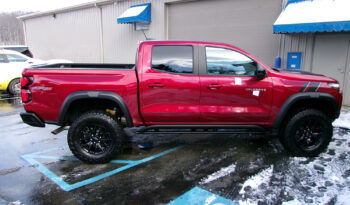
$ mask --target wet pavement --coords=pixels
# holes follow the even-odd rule
[[[304,158],[290,157],[284,150],[277,139],[271,139],[259,136],[227,135],[220,134],[200,135],[195,134],[179,135],[136,136],[133,140],[133,148],[116,157],[111,163],[100,165],[89,165],[76,160],[67,147],[66,139],[67,131],[54,135],[50,133],[57,126],[49,125],[44,128],[35,128],[22,123],[19,114],[23,109],[19,99],[4,94],[0,94],[0,195],[0,204],[156,204],[187,204],[191,203],[206,204],[236,204],[325,204],[350,204],[350,129],[335,127],[333,140],[327,151],[316,158]],[[348,118],[350,111],[343,110],[342,115],[343,122],[334,124],[350,128]],[[137,145],[143,142],[154,143],[154,148],[146,150],[139,149]]]

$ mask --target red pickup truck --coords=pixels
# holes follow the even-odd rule
[[[336,80],[320,75],[305,72],[273,69],[241,49],[227,44],[191,41],[146,41],[139,44],[135,65],[125,64],[58,64],[26,69],[21,80],[21,94],[26,112],[21,114],[22,120],[31,126],[44,127],[46,123],[62,126],[70,126],[68,134],[68,143],[71,150],[80,160],[89,163],[104,163],[109,161],[120,151],[127,136],[137,133],[259,133],[278,136],[286,149],[292,154],[298,156],[315,156],[326,149],[332,137],[332,121],[338,118],[342,102],[342,93]]]

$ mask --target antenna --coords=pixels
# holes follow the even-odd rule
[[[150,40],[146,35],[143,29],[141,30],[144,35],[146,40]]]

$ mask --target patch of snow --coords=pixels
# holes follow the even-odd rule
[[[245,193],[245,188],[249,186],[250,187],[253,189],[260,187],[258,186],[264,183],[268,183],[272,175],[273,171],[273,166],[270,167],[258,173],[250,178],[246,181],[244,183],[239,193],[241,194]]]
[[[350,188],[348,187],[340,193],[338,194],[336,204],[341,205],[346,205],[350,203]]]
[[[245,182],[237,198],[241,204],[257,204],[260,202],[267,204],[273,204],[277,201],[281,201],[284,205],[313,204],[337,204],[342,205],[350,204],[350,131],[343,129],[335,128],[332,140],[328,147],[327,151],[314,158],[296,157],[291,157],[275,162],[272,167],[261,172],[253,176]],[[342,111],[342,118],[343,122],[350,123],[344,118],[349,119],[350,112]]]
[[[216,196],[214,195],[213,195],[209,197],[205,200],[205,205],[210,205],[215,199],[216,201]]]
[[[338,127],[340,127],[350,129],[350,112],[348,111],[342,111],[340,115],[338,119],[337,119],[333,122],[333,126]]]
[[[296,199],[293,200],[281,203],[283,204],[281,205],[303,205],[303,203],[302,203]]]
[[[238,201],[239,205],[256,205],[259,203],[257,201],[248,199],[246,200],[242,201],[244,200],[240,200]]]
[[[235,171],[236,166],[237,165],[233,164],[229,166],[221,169],[218,171],[206,177],[205,179],[201,180],[200,184],[205,184],[220,178],[229,174]]]
[[[11,202],[7,205],[22,205],[23,203],[21,201],[17,200],[18,201]]]

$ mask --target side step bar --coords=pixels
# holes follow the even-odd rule
[[[155,125],[153,126],[142,127],[134,128],[127,128],[123,130],[128,134],[126,135],[143,134],[153,133],[162,134],[171,134],[192,133],[202,134],[213,133],[238,133],[236,134],[243,133],[248,133],[255,134],[267,132],[268,130],[263,127],[254,125]]]

